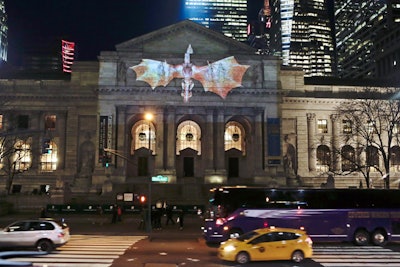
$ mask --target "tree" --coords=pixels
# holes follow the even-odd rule
[[[352,166],[348,168],[347,173],[356,172],[361,172],[364,176],[367,187],[370,187],[370,173],[372,169],[378,172],[384,180],[385,188],[390,188],[390,168],[392,153],[392,147],[399,144],[398,134],[400,134],[400,101],[396,99],[392,89],[386,88],[385,90],[373,88],[364,88],[359,99],[346,101],[338,106],[338,114],[349,127],[343,136],[342,144],[354,147],[354,153],[349,153],[349,150],[345,150],[336,148],[336,154]]]
[[[12,192],[12,187],[14,179],[16,175],[29,169],[30,167],[30,161],[24,161],[31,158],[31,151],[30,147],[31,139],[27,133],[17,132],[8,132],[0,134],[0,162],[1,171],[4,175],[6,179],[5,185],[5,190],[8,195]]]

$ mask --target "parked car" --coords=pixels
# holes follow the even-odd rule
[[[59,223],[53,220],[47,219],[39,219],[35,220],[23,220],[17,221],[0,230],[0,248],[35,248],[39,251],[44,251],[49,252],[56,248],[65,244],[70,240],[70,231],[68,226],[64,223]]]
[[[252,261],[283,260],[292,260],[295,262],[300,262],[307,258],[311,258],[313,253],[311,238],[303,230],[297,229],[281,228],[272,227],[259,229],[240,235],[239,237],[230,239],[225,242],[222,242],[218,250],[218,257],[223,260],[230,261],[235,261],[242,264]]]

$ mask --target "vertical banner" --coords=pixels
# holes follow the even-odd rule
[[[62,41],[62,57],[63,71],[69,73],[71,73],[72,72],[71,67],[73,63],[74,59],[75,44],[76,43],[63,40]]]
[[[99,127],[99,163],[104,163],[107,158],[107,153],[103,150],[106,148],[111,148],[112,142],[112,116],[100,116]]]

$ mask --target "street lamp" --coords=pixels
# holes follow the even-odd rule
[[[151,122],[153,119],[153,114],[149,113],[146,113],[145,115],[145,119],[148,123],[148,151],[149,155],[148,160],[148,173],[149,177],[148,184],[148,190],[149,194],[148,199],[148,214],[147,218],[148,218],[147,226],[147,230],[149,234],[150,237],[152,229],[151,220],[151,183],[152,185],[151,176],[150,162],[151,154]]]

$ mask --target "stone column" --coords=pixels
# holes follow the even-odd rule
[[[224,113],[222,110],[218,110],[217,119],[215,126],[216,124],[216,144],[215,142],[216,150],[216,154],[214,159],[215,165],[217,170],[225,170],[225,161],[224,140],[224,134],[225,128]]]
[[[164,164],[164,168],[161,173],[161,174],[165,175],[169,177],[169,182],[176,183],[177,179],[176,178],[176,138],[176,124],[175,119],[176,115],[175,113],[176,111],[174,107],[170,107],[165,111],[163,123],[164,131],[165,129],[166,133],[164,133],[165,141],[163,145],[165,150],[163,156],[166,158],[163,160]]]
[[[333,170],[336,171],[340,171],[341,167],[340,148],[339,138],[340,134],[340,118],[338,114],[333,114],[329,117],[331,117],[332,125],[332,153],[333,159],[332,157],[333,163]]]
[[[152,122],[155,127],[155,131],[156,135],[155,140],[155,151],[153,151],[153,156],[155,156],[154,161],[155,159],[155,167],[156,173],[158,173],[164,169],[164,148],[165,150],[164,141],[164,113],[162,112],[158,112],[155,115],[154,121]]]
[[[254,125],[254,130],[255,128],[253,143],[254,159],[255,175],[259,175],[263,173],[263,134],[262,136],[263,130],[262,131],[263,121],[263,111],[261,110],[256,110]]]
[[[316,156],[315,137],[315,130],[316,132],[315,126],[316,122],[315,121],[315,114],[313,113],[307,113],[307,119],[308,139],[308,149],[309,153],[308,154],[309,170],[311,171],[315,171],[316,169]]]
[[[118,151],[124,151],[125,156],[130,154],[131,143],[130,145],[129,140],[129,136],[127,136],[131,133],[131,129],[126,129],[126,106],[119,106],[121,107],[117,107],[116,112],[117,116],[116,121],[116,125],[117,135],[115,139],[117,152]],[[112,156],[112,160],[114,157],[116,161],[115,163],[118,168],[118,169],[122,171],[122,175],[125,175],[126,171],[126,163],[127,165],[126,159],[120,157],[116,157]]]
[[[204,147],[203,154],[205,158],[205,166],[206,170],[213,170],[215,169],[214,160],[214,154],[213,150],[214,146],[214,119],[213,114],[214,116],[214,111],[213,109],[209,109],[207,110],[206,121],[206,127],[205,132],[202,136],[202,140],[203,146]]]

